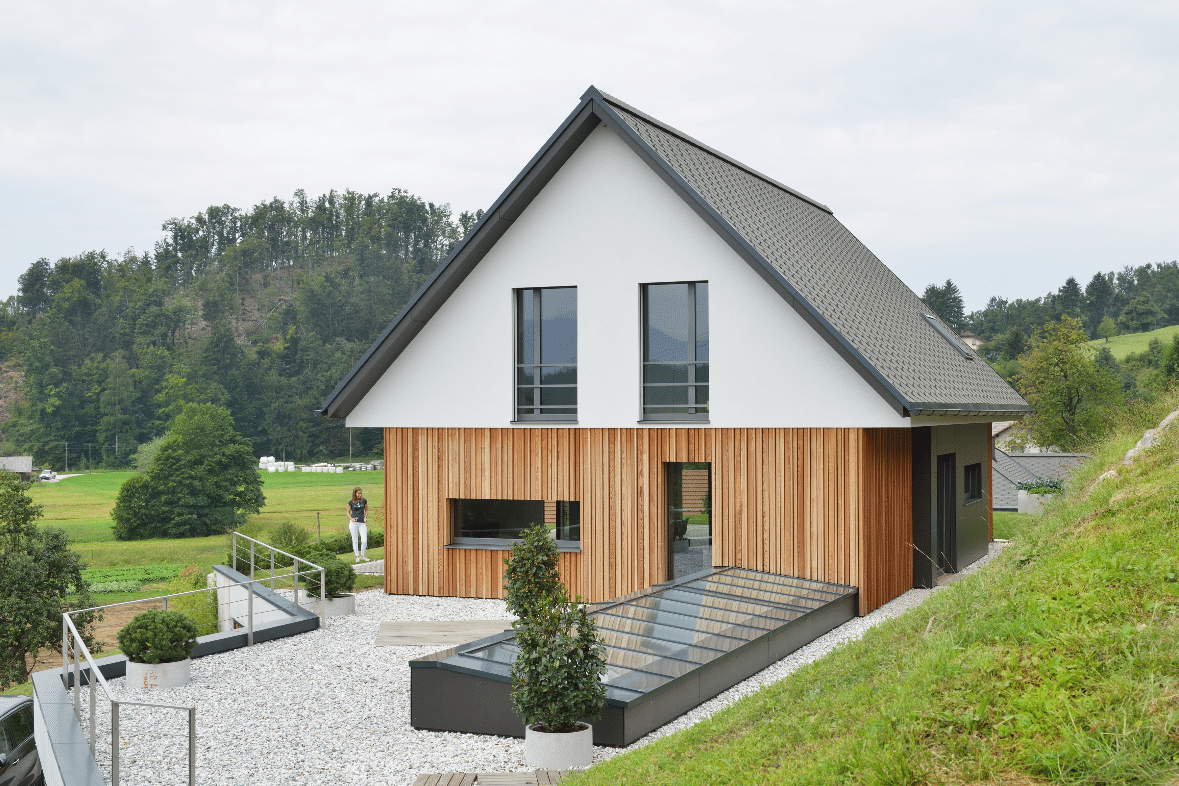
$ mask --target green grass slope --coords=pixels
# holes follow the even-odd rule
[[[1174,783],[1179,773],[1179,428],[1118,477],[1089,488],[1165,411],[1179,403],[1173,399],[1134,414],[1075,476],[1065,498],[1021,530],[993,565],[934,595],[927,603],[691,728],[601,764],[564,782],[570,786],[633,784],[904,784],[1027,783],[1102,784]]]
[[[1146,350],[1151,340],[1158,338],[1166,347],[1172,340],[1173,336],[1179,332],[1179,325],[1174,325],[1147,332],[1130,334],[1112,337],[1107,344],[1103,339],[1097,339],[1088,343],[1094,352],[1098,352],[1102,346],[1108,346],[1116,359],[1120,362],[1130,353],[1140,353]]]

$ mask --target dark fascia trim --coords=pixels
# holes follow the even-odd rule
[[[832,209],[820,202],[748,166],[709,146],[620,100],[611,95],[598,91],[591,86],[582,97],[583,101],[587,97],[598,97],[611,104],[639,117],[690,144],[701,149],[774,186],[828,213],[833,215]]]
[[[1027,404],[1020,405],[1008,404],[975,404],[953,403],[913,402],[908,405],[908,417],[968,417],[976,419],[1007,420],[1020,420],[1031,412],[1031,406]]]
[[[594,111],[603,116],[607,124],[701,217],[812,326],[900,415],[904,416],[910,404],[900,391],[872,364],[770,263],[695,190],[620,117],[604,94],[591,87],[585,95],[593,100]],[[657,121],[651,120],[657,126],[688,140]],[[826,207],[800,196],[804,200],[831,213]],[[689,142],[711,152],[715,152],[695,142]],[[733,162],[746,171],[752,170]]]
[[[590,101],[584,99],[556,130],[434,273],[329,395],[317,412],[320,416],[338,418],[347,416],[462,281],[502,236],[543,187],[602,121],[593,115]]]

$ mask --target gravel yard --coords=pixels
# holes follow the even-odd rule
[[[375,647],[378,625],[386,620],[509,619],[503,601],[382,595],[379,590],[358,594],[356,615],[333,620],[329,628],[194,661],[192,683],[184,688],[146,692],[127,690],[122,679],[111,680],[112,689],[121,697],[197,706],[197,782],[203,785],[266,786],[270,784],[412,784],[418,774],[449,771],[492,772],[526,771],[522,740],[414,730],[409,725],[409,662],[439,647]],[[126,784],[182,784],[187,777],[186,734],[187,713],[126,706],[121,710],[121,781]],[[935,590],[913,590],[866,616],[849,622],[637,742],[631,749],[693,724],[845,643],[861,637],[866,630],[919,604]],[[99,698],[97,760],[110,781],[109,704]],[[963,571],[975,571],[997,554],[1003,544],[992,544],[989,555]],[[620,754],[619,749],[597,748],[596,761]]]

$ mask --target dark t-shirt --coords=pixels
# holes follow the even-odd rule
[[[365,523],[365,509],[367,506],[367,499],[363,498],[359,501],[349,500],[348,504],[350,509],[350,517],[359,523]]]

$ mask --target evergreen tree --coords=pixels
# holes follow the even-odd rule
[[[957,287],[951,280],[947,279],[944,286],[940,287],[933,284],[928,285],[924,292],[922,299],[932,312],[955,331],[960,332],[964,330],[966,322],[962,297]]]

